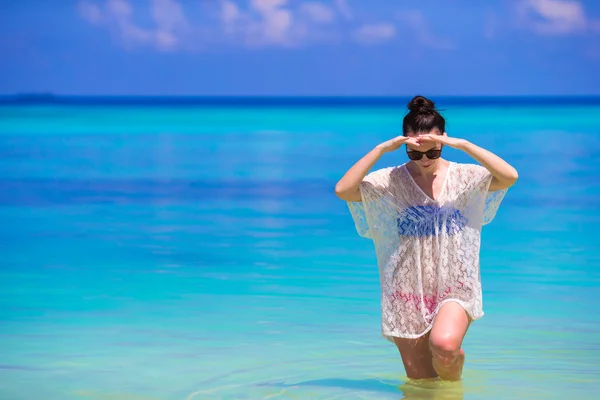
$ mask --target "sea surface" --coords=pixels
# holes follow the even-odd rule
[[[233,99],[72,99],[31,101],[3,99],[0,106],[0,400],[46,400],[357,399],[599,399],[600,381],[600,250],[597,231],[600,221],[600,99],[437,99],[451,136],[465,138],[499,155],[518,168],[520,179],[508,192],[493,222],[484,227],[481,260],[485,316],[472,325],[463,344],[467,357],[462,383],[418,387],[407,383],[397,348],[381,337],[378,271],[372,242],[358,236],[346,204],[334,195],[333,186],[350,166],[380,142],[400,134],[407,99]],[[382,157],[375,169],[406,162],[403,150]],[[443,157],[458,162],[474,162],[465,154],[447,147]]]

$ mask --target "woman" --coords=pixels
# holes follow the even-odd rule
[[[446,380],[460,380],[465,356],[461,347],[463,339],[471,322],[483,316],[479,260],[481,226],[492,220],[506,190],[516,182],[518,175],[514,168],[496,155],[465,140],[449,137],[445,132],[445,120],[435,109],[433,101],[417,95],[408,103],[409,112],[403,120],[403,135],[379,144],[346,172],[335,188],[336,195],[347,202],[359,234],[374,241],[381,277],[382,334],[399,348],[408,379],[438,378]],[[399,149],[404,143],[410,161],[402,165],[369,172],[382,155]],[[464,151],[481,165],[450,162],[440,157],[445,145]]]

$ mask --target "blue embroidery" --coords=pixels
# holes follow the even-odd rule
[[[427,206],[414,206],[406,209],[400,213],[397,219],[398,233],[404,236],[415,236],[419,237],[428,236],[436,236],[443,232],[444,233],[451,236],[456,234],[461,231],[466,225],[468,221],[459,210],[449,207]]]

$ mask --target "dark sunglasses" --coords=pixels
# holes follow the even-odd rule
[[[442,150],[443,149],[432,149],[425,152],[422,152],[414,150],[407,150],[407,154],[410,160],[421,160],[424,154],[425,155],[426,155],[428,159],[433,160],[433,159],[437,159],[441,156]]]

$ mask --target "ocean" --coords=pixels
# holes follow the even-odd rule
[[[508,191],[493,222],[483,228],[481,262],[485,316],[472,325],[463,344],[467,356],[462,383],[416,387],[407,383],[397,348],[381,337],[378,272],[373,244],[357,234],[346,204],[334,195],[334,185],[347,169],[378,143],[400,134],[407,99],[247,99],[69,98],[30,100],[3,98],[0,104],[0,400],[59,399],[187,400],[216,399],[597,399],[600,377],[600,257],[596,229],[600,221],[600,99],[494,98],[433,98],[447,120],[448,135],[467,139],[503,157],[519,170],[520,180]],[[373,169],[405,163],[406,155],[401,151],[385,155]],[[473,162],[465,153],[447,148],[443,157],[458,162]]]

